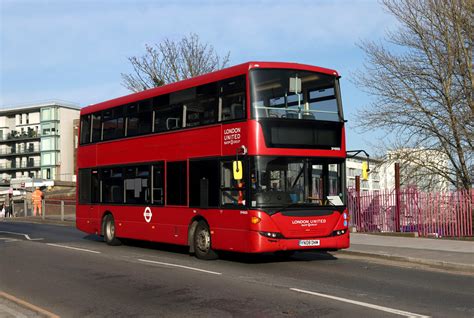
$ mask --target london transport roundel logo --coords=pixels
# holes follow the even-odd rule
[[[149,223],[151,221],[152,217],[152,212],[150,208],[151,207],[146,207],[144,211],[144,215],[143,213],[146,222]]]

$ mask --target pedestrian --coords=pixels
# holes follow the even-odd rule
[[[0,207],[0,217],[4,218],[5,216],[5,209],[4,204],[1,204]]]
[[[38,186],[36,189],[32,194],[32,200],[34,208],[33,213],[34,211],[33,215],[36,216],[38,209],[38,215],[41,216],[42,214],[42,207],[43,193]]]
[[[13,194],[9,193],[6,195],[5,202],[5,217],[13,217],[12,206],[12,195]]]

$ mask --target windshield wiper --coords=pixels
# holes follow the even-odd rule
[[[291,185],[291,189],[295,189],[294,188],[299,179],[303,173],[304,172],[305,164],[303,164],[303,166],[295,179],[295,180],[292,186]]]

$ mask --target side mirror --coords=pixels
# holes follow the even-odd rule
[[[243,177],[242,161],[233,161],[233,178],[236,180],[241,180]]]

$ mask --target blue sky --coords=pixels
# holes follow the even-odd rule
[[[347,130],[348,149],[370,149],[369,145],[383,134],[373,132],[361,133],[354,130],[354,115],[357,110],[370,102],[370,98],[351,83],[350,79],[355,71],[362,68],[364,56],[356,44],[364,39],[381,40],[387,30],[394,30],[397,25],[395,19],[385,13],[377,1],[360,0],[308,1],[204,1],[98,0],[94,1],[80,0],[46,1],[40,0],[21,1],[0,0],[0,107],[54,99],[66,100],[84,106],[130,93],[121,84],[121,74],[132,71],[126,57],[144,54],[144,45],[158,43],[165,38],[178,40],[191,32],[198,34],[202,41],[212,44],[219,54],[231,52],[230,66],[248,61],[289,61],[310,64],[335,69],[342,75],[341,85],[346,118],[350,121]]]

